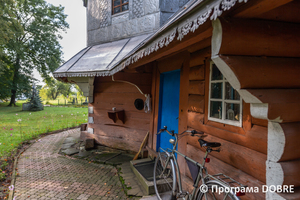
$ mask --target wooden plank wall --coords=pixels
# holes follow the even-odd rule
[[[143,112],[145,110],[137,110],[134,105],[135,99],[139,98],[145,101],[145,96],[141,94],[135,86],[124,82],[118,82],[118,80],[128,81],[137,85],[145,94],[149,94],[151,91],[152,77],[152,73],[128,73],[120,72],[114,75],[115,82],[112,81],[112,77],[96,77],[94,84],[94,103],[89,105],[94,107],[94,113],[89,115],[89,117],[94,117],[94,124],[89,124],[89,128],[94,128],[94,134],[96,142],[103,145],[119,149],[122,149],[137,152],[150,126],[150,120],[151,114]],[[112,110],[113,106],[118,110],[125,110],[125,123],[118,119],[115,124],[109,117],[107,111]]]
[[[211,153],[212,161],[207,165],[208,171],[215,173],[221,172],[235,178],[243,183],[253,187],[260,186],[266,182],[266,168],[265,164],[267,157],[267,121],[258,119],[252,118],[250,114],[250,105],[243,102],[243,127],[236,127],[215,122],[208,121],[208,102],[210,59],[210,47],[191,53],[190,60],[189,87],[189,94],[188,101],[189,105],[188,112],[188,128],[203,131],[207,134],[206,141],[219,142],[223,145],[220,153]],[[180,143],[180,145],[185,145],[186,147],[187,156],[188,156],[200,161],[204,153],[204,149],[201,149],[196,137],[188,137],[185,144]],[[246,199],[260,199],[264,197],[264,194],[249,195]],[[189,170],[185,170],[186,174],[185,175],[191,178]],[[253,177],[248,180],[246,177]]]

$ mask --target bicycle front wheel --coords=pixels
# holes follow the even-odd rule
[[[155,161],[155,163],[153,175],[153,180],[155,192],[157,196],[158,200],[175,200],[176,198],[176,176],[175,171],[174,162],[172,159],[166,160],[169,158],[167,153],[165,152],[160,152]]]
[[[204,185],[200,186],[200,189],[195,199],[198,200],[241,200],[237,196],[230,191],[231,192],[226,191],[225,188],[229,188],[228,187],[221,184],[216,181],[208,181],[205,187]]]

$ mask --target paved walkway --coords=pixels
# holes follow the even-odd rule
[[[63,199],[100,200],[127,199],[118,176],[116,168],[112,166],[92,163],[79,159],[75,159],[58,154],[60,148],[66,137],[72,134],[79,134],[78,128],[47,136],[41,139],[41,141],[35,143],[20,156],[17,166],[19,174],[16,179],[14,196],[16,200],[27,199],[40,199],[59,200]]]

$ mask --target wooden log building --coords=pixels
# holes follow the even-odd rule
[[[207,141],[219,142],[223,145],[220,153],[211,153],[211,162],[207,164],[209,173],[223,173],[251,187],[294,185],[294,193],[279,193],[263,192],[247,194],[243,199],[300,199],[300,105],[300,0],[192,0],[183,5],[163,24],[151,33],[145,32],[137,39],[133,47],[124,50],[136,36],[123,46],[123,56],[111,61],[115,63],[111,68],[86,70],[87,68],[72,71],[72,66],[80,63],[86,53],[96,46],[89,47],[81,52],[56,71],[54,75],[57,79],[78,84],[90,99],[88,131],[82,133],[82,137],[93,137],[97,143],[112,147],[136,152],[148,131],[150,132],[147,148],[150,157],[155,155],[159,147],[169,146],[167,137],[156,136],[157,131],[165,125],[171,130],[180,133],[188,129],[194,129],[205,132]],[[178,150],[200,162],[204,153],[195,137],[185,137],[179,140]],[[184,159],[178,157],[185,188],[192,186],[192,179]],[[151,94],[151,113],[136,109],[135,103],[137,99],[146,100],[145,94]],[[92,5],[86,4],[89,11]]]

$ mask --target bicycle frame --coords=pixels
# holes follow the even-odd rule
[[[176,149],[178,142],[178,136],[176,133],[175,138],[175,143],[171,145],[173,145],[173,149],[172,150],[168,148],[166,150],[161,148],[158,148],[163,151],[168,155],[166,163],[167,163],[166,166],[170,161],[170,159],[172,159],[176,169],[176,173],[178,180],[178,191],[181,195],[183,193],[182,188],[181,178],[179,166],[176,159],[175,154],[176,153],[181,156],[198,166],[200,167],[199,173],[198,173],[196,181],[194,185],[194,190],[193,188],[192,194],[188,194],[188,199],[191,200],[195,197],[196,193],[198,188],[197,188],[200,181],[201,179],[202,183],[205,183],[206,178],[210,176],[209,175],[206,168],[205,167],[205,159],[206,159],[208,155],[208,151],[206,151],[204,159],[202,164],[199,163],[188,157],[176,150]],[[205,172],[205,176],[203,176],[203,171]]]

